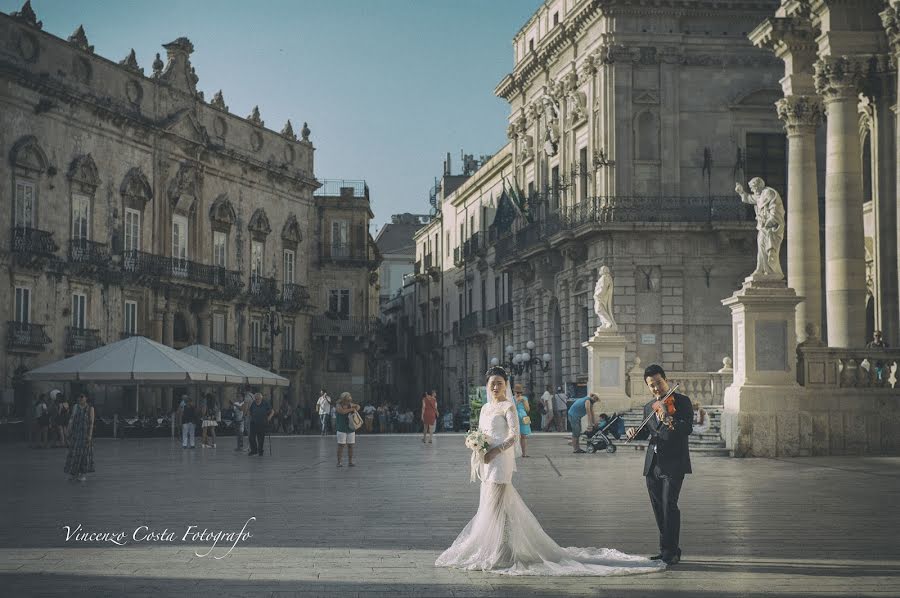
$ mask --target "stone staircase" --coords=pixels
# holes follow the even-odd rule
[[[694,432],[689,436],[689,444],[691,453],[705,456],[729,456],[729,452],[720,434],[722,406],[703,406],[710,419],[710,427],[705,433],[701,434]],[[625,428],[639,426],[643,419],[642,409],[634,409],[621,414],[625,423]],[[643,440],[634,440],[625,445],[625,438],[619,441],[612,440],[619,450],[623,450],[633,446],[635,450],[646,450],[649,441]]]

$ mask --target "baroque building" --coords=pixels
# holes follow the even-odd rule
[[[586,342],[597,326],[592,294],[600,267],[609,266],[615,281],[614,314],[621,334],[627,338],[626,360],[659,363],[672,372],[714,372],[732,352],[730,315],[720,302],[752,271],[756,253],[754,212],[734,194],[735,182],[758,176],[783,193],[786,177],[786,135],[772,105],[780,96],[781,62],[748,42],[747,33],[778,4],[771,1],[718,3],[715,7],[689,0],[650,5],[623,0],[546,1],[513,38],[514,69],[499,82],[494,93],[509,102],[508,143],[469,176],[452,176],[445,167],[438,217],[417,233],[415,316],[421,386],[437,386],[456,401],[482,381],[482,374],[493,360],[510,365],[538,396],[545,384],[564,385],[570,394],[584,395],[588,371]],[[518,190],[519,202],[504,187]]]
[[[29,369],[132,335],[143,335],[174,347],[203,343],[284,375],[292,381],[284,396],[294,403],[314,401],[316,388],[323,383],[365,394],[365,345],[375,314],[378,255],[367,229],[372,215],[366,183],[319,182],[314,175],[312,142],[306,122],[297,133],[289,120],[279,132],[266,127],[257,107],[245,119],[230,112],[221,90],[208,102],[197,88],[198,76],[190,60],[194,47],[186,37],[164,45],[165,60],[158,54],[148,74],[136,62],[134,51],[117,63],[95,54],[81,26],[67,40],[48,34],[27,1],[19,12],[0,15],[0,176],[7,209],[0,211],[0,264],[6,284],[0,286],[0,305],[6,340],[0,368],[21,407],[40,386],[22,383],[21,375]],[[142,392],[140,405],[150,411],[169,408],[170,390]],[[111,388],[101,412],[134,410],[132,399]]]

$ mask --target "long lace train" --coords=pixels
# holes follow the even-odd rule
[[[610,548],[561,548],[547,535],[512,485],[481,482],[479,510],[453,543],[436,561],[436,566],[488,571],[511,575],[554,576],[603,576],[649,573],[666,569],[664,564],[644,557],[626,554]]]

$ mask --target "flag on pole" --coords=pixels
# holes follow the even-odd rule
[[[508,187],[508,195],[518,215],[522,216],[527,222],[531,222],[532,220],[527,200],[524,197],[515,180],[510,185],[504,177],[504,192],[507,193],[507,185]]]

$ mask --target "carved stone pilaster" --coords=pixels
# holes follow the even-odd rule
[[[816,96],[794,95],[782,99],[776,102],[776,108],[779,118],[784,122],[786,131],[790,134],[803,132],[814,133],[824,116],[824,111],[821,99]]]
[[[856,97],[865,79],[868,68],[868,61],[867,57],[843,56],[830,56],[818,60],[815,64],[815,80],[816,90],[824,99],[826,104],[833,100],[843,99]]]
[[[882,21],[882,25],[885,30],[889,46],[895,55],[900,53],[900,13],[897,9],[900,4],[895,0],[886,9],[879,14]]]

